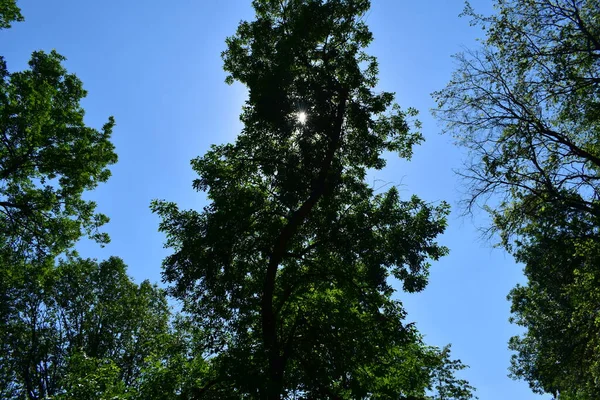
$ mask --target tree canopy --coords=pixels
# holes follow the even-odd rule
[[[27,71],[9,73],[4,59],[0,58],[0,254],[7,259],[6,263],[15,263],[21,260],[31,261],[48,256],[54,256],[72,247],[77,240],[86,235],[102,243],[108,242],[108,236],[99,232],[98,228],[109,220],[106,216],[95,212],[96,203],[82,198],[83,191],[92,189],[109,178],[110,172],[107,167],[118,160],[110,139],[114,122],[112,116],[100,131],[86,126],[84,122],[84,111],[79,102],[86,94],[81,81],[61,65],[65,58],[54,51],[47,53],[38,51],[33,54]]]
[[[184,310],[208,334],[206,352],[211,356],[214,378],[198,387],[197,398],[268,398],[373,399],[424,398],[432,387],[435,368],[444,365],[442,351],[426,347],[412,324],[406,323],[403,305],[395,299],[389,277],[397,278],[406,292],[418,292],[426,286],[430,263],[448,252],[435,238],[445,230],[448,207],[444,202],[433,206],[414,196],[403,200],[396,187],[378,193],[364,181],[368,170],[385,167],[384,151],[410,159],[413,146],[423,141],[413,109],[402,110],[394,101],[394,93],[376,91],[378,69],[376,59],[364,51],[373,38],[363,19],[370,2],[365,0],[257,0],[252,2],[256,13],[255,20],[241,22],[235,35],[229,38],[223,57],[229,84],[237,80],[248,87],[248,97],[240,117],[244,126],[234,143],[213,146],[204,156],[192,160],[192,166],[199,176],[193,187],[208,194],[209,203],[202,211],[181,210],[173,203],[156,200],[151,208],[162,217],[160,229],[167,234],[167,244],[174,252],[164,260],[164,278],[170,285],[170,293],[183,302]],[[465,382],[454,381],[465,389],[460,398],[471,398],[472,392]]]
[[[600,210],[600,141],[600,3],[596,0],[497,0],[495,4],[496,14],[489,17],[479,15],[468,5],[464,13],[487,34],[481,49],[457,55],[458,67],[448,86],[434,95],[440,104],[436,114],[446,123],[447,130],[456,134],[459,143],[468,148],[472,157],[463,173],[471,188],[468,206],[485,203],[493,218],[492,230],[500,234],[503,246],[525,265],[526,285],[515,288],[510,295],[515,322],[527,328],[526,334],[511,340],[510,347],[517,352],[513,360],[512,373],[517,377],[526,379],[535,391],[550,393],[563,399],[590,399],[600,397],[597,338],[598,254],[598,233]]]
[[[102,262],[81,259],[71,255],[75,242],[85,235],[105,244],[109,237],[98,230],[109,218],[95,212],[95,203],[82,198],[84,191],[93,189],[110,177],[109,166],[118,160],[110,139],[114,121],[111,117],[100,131],[84,125],[84,111],[80,104],[86,93],[80,80],[63,67],[64,57],[54,52],[33,52],[28,71],[9,73],[4,59],[0,57],[0,334],[0,397],[18,399],[51,399],[136,398],[165,398],[183,388],[187,378],[172,381],[168,390],[159,390],[160,365],[172,357],[181,360],[180,370],[194,371],[187,361],[191,349],[185,336],[190,334],[174,325],[164,291],[146,281],[137,286],[126,274],[124,263],[116,257]],[[15,0],[2,0],[0,4],[0,29],[23,19]]]
[[[19,399],[47,399],[132,398],[145,383],[146,374],[152,372],[150,358],[166,357],[163,347],[171,341],[170,312],[164,291],[146,281],[136,285],[126,274],[126,266],[119,258],[112,258],[102,262],[75,258],[61,261],[42,270],[39,265],[19,269],[19,277],[12,280],[12,287],[5,293],[8,310],[3,311],[0,333],[3,339],[0,354],[0,397]]]
[[[0,0],[0,30],[3,29],[10,28],[12,22],[16,22],[23,21],[24,19],[19,8],[16,3],[16,0]]]

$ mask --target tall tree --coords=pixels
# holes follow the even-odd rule
[[[79,102],[86,94],[81,81],[62,66],[64,57],[55,52],[47,53],[33,52],[29,70],[9,74],[4,60],[0,58],[0,255],[11,263],[29,261],[58,254],[69,248],[83,235],[88,235],[102,243],[109,239],[106,235],[98,232],[98,228],[108,221],[108,217],[94,212],[96,203],[82,199],[82,192],[95,188],[98,183],[106,181],[111,174],[107,167],[118,159],[110,139],[114,121],[111,116],[100,131],[84,125],[84,111]]]
[[[458,69],[445,89],[434,94],[439,103],[438,115],[473,156],[463,172],[471,186],[471,195],[467,200],[470,207],[483,201],[493,217],[492,230],[499,233],[504,247],[524,263],[528,284],[516,288],[511,294],[515,322],[527,328],[526,335],[511,339],[510,347],[518,352],[513,361],[512,371],[515,376],[526,379],[535,391],[552,393],[565,399],[600,398],[597,335],[599,325],[596,306],[599,256],[600,196],[600,0],[496,0],[496,15],[488,17],[477,15],[469,5],[464,13],[485,30],[486,38],[481,49],[457,55]]]
[[[379,194],[365,182],[367,170],[384,168],[383,152],[389,151],[410,159],[413,145],[420,143],[423,137],[409,126],[415,110],[402,111],[394,102],[393,93],[375,91],[378,71],[376,59],[363,51],[373,38],[362,18],[370,5],[368,0],[254,0],[256,20],[241,23],[235,35],[227,39],[227,49],[223,54],[228,83],[236,80],[246,85],[250,93],[240,117],[245,126],[233,144],[215,145],[204,156],[191,161],[199,176],[193,187],[206,192],[211,203],[200,212],[179,210],[175,204],[156,200],[151,208],[163,218],[160,227],[174,251],[164,262],[164,279],[171,283],[171,293],[183,301],[184,308],[208,334],[207,349],[213,356],[214,378],[196,388],[196,398],[265,398],[378,399],[423,398],[441,354],[427,351],[414,327],[403,322],[405,315],[401,302],[393,300],[389,276],[399,279],[406,292],[422,291],[428,281],[429,259],[436,260],[448,251],[434,240],[446,227],[447,204],[431,206],[415,196],[403,201],[395,187]]]

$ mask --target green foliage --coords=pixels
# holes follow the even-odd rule
[[[115,400],[128,399],[132,398],[127,392],[124,383],[121,379],[121,372],[118,366],[112,360],[108,359],[99,360],[80,353],[76,353],[68,359],[68,371],[62,380],[62,386],[57,395],[49,397],[58,400],[74,400],[97,399]]]
[[[185,316],[175,315],[172,328],[169,334],[164,336],[160,348],[146,359],[146,366],[142,371],[141,383],[138,397],[142,399],[155,400],[172,399],[184,399],[200,397],[205,398],[231,398],[232,393],[224,393],[224,397],[211,397],[199,392],[198,387],[211,387],[214,377],[214,370],[211,366],[211,361],[206,352],[206,333]]]
[[[169,311],[163,291],[146,282],[137,285],[126,275],[125,266],[120,259],[112,258],[99,263],[92,260],[72,259],[61,261],[55,266],[48,263],[43,268],[38,265],[15,270],[11,287],[5,293],[6,307],[2,309],[0,333],[3,339],[0,354],[0,398],[51,398],[70,399],[113,398],[120,393],[131,398],[141,385],[141,379],[148,367],[147,359],[164,353],[164,342],[170,340]]]
[[[171,283],[171,293],[181,300],[193,323],[203,328],[206,353],[210,354],[211,379],[197,382],[197,398],[398,399],[424,397],[440,358],[429,356],[416,330],[402,321],[406,315],[400,302],[391,299],[394,291],[387,279],[394,275],[408,292],[422,291],[428,281],[429,259],[436,260],[448,251],[434,240],[445,228],[448,205],[431,206],[415,196],[404,201],[395,187],[382,194],[365,184],[366,170],[384,168],[383,152],[393,152],[410,159],[412,147],[424,138],[410,126],[415,110],[402,111],[393,101],[393,93],[375,91],[378,70],[376,59],[363,51],[373,38],[362,19],[370,4],[364,0],[255,0],[256,20],[241,22],[235,35],[227,39],[227,50],[223,53],[227,82],[239,81],[247,86],[250,94],[240,117],[245,126],[233,144],[215,145],[203,156],[191,162],[199,176],[193,187],[206,192],[211,203],[201,211],[182,211],[174,203],[155,201],[151,208],[163,218],[159,229],[167,234],[167,246],[175,250],[164,262],[164,279]],[[299,112],[306,114],[306,121],[298,119]]]
[[[458,68],[447,88],[434,94],[439,103],[437,114],[473,156],[464,173],[472,189],[467,200],[469,208],[483,201],[493,217],[492,231],[499,233],[504,247],[526,266],[527,285],[515,288],[511,294],[515,322],[528,329],[524,336],[511,339],[510,347],[517,352],[511,369],[513,376],[526,379],[535,391],[550,393],[563,399],[591,399],[600,397],[600,378],[597,367],[600,354],[597,338],[598,229],[600,220],[600,78],[600,2],[596,0],[557,1],[497,0],[495,16],[487,17],[477,15],[469,5],[464,12],[487,33],[482,49],[457,55]]]
[[[53,52],[34,52],[27,71],[9,74],[4,61],[0,56],[0,334],[0,398],[73,400],[104,399],[149,399],[186,398],[192,383],[208,378],[208,365],[198,344],[198,334],[181,316],[173,327],[164,291],[146,281],[138,285],[131,281],[121,260],[115,257],[99,263],[65,255],[83,235],[102,243],[108,242],[108,236],[97,231],[109,218],[95,212],[95,202],[82,200],[82,193],[109,179],[110,171],[106,168],[118,160],[110,139],[114,122],[112,116],[100,131],[86,127],[80,101],[87,95],[79,79],[62,66],[65,57]],[[10,22],[23,20],[15,0],[0,0],[0,29],[10,27]],[[55,258],[60,255],[64,257],[55,264]]]
[[[114,122],[111,116],[100,131],[84,126],[84,113],[79,101],[86,96],[81,81],[62,66],[65,57],[53,52],[34,52],[27,71],[9,74],[4,61],[0,56],[0,334],[0,399],[154,399],[179,398],[195,380],[204,379],[207,369],[198,346],[186,337],[193,331],[182,319],[173,327],[164,292],[146,281],[138,285],[131,281],[121,260],[114,257],[101,263],[67,256],[76,241],[85,235],[101,243],[108,242],[108,236],[97,231],[108,219],[105,215],[95,213],[95,202],[82,200],[82,193],[109,179],[110,171],[106,168],[118,160],[110,139]],[[0,0],[0,29],[10,27],[10,22],[23,20],[15,0]],[[56,256],[64,257],[55,265]]]
[[[464,400],[473,399],[475,388],[468,384],[466,380],[456,377],[455,373],[468,368],[459,360],[453,360],[450,356],[450,347],[449,345],[440,350],[434,349],[437,363],[432,376],[433,390],[434,394],[431,400]]]
[[[3,29],[10,28],[12,22],[19,22],[24,20],[19,8],[16,3],[16,0],[0,0],[0,30]]]
[[[110,138],[114,122],[112,116],[100,131],[85,126],[80,100],[86,95],[81,82],[74,74],[68,74],[62,64],[65,58],[53,51],[49,53],[34,52],[30,63],[30,70],[9,74],[4,61],[0,60],[0,254],[11,262],[30,261],[46,256],[54,256],[68,249],[83,235],[88,235],[102,244],[108,241],[107,235],[98,232],[98,228],[109,220],[105,215],[94,213],[95,202],[82,200],[82,192],[95,188],[99,182],[105,182],[111,174],[107,166],[116,162],[117,158]]]
[[[512,301],[513,322],[528,328],[527,334],[520,337],[512,337],[509,347],[517,352],[512,361],[512,374],[527,379],[537,392],[560,393],[560,399],[574,399],[581,400],[594,399],[600,397],[600,389],[596,382],[600,373],[600,341],[597,334],[600,324],[597,305],[600,300],[600,278],[597,267],[600,253],[597,240],[591,236],[585,239],[579,235],[588,235],[586,224],[578,224],[576,215],[570,215],[566,218],[556,215],[554,224],[542,223],[529,225],[528,234],[532,239],[516,253],[517,260],[526,263],[525,273],[529,278],[528,285],[515,287],[509,296]],[[568,229],[556,228],[564,223],[569,220]]]

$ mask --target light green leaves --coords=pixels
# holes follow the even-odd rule
[[[94,213],[96,203],[82,199],[83,192],[92,189],[109,178],[110,172],[106,167],[118,161],[110,139],[114,123],[113,117],[99,130],[86,127],[83,120],[84,112],[79,103],[86,93],[76,75],[68,74],[62,65],[64,58],[53,50],[50,54],[35,51],[29,64],[30,70],[13,73],[8,72],[3,60],[0,65],[0,129],[2,136],[0,147],[0,180],[2,184],[0,191],[0,206],[2,211],[0,221],[1,251],[4,257],[30,261],[46,256],[54,256],[68,249],[82,236],[88,236],[102,243],[107,243],[108,237],[97,229],[109,220],[106,216]]]
[[[163,291],[147,282],[136,285],[126,274],[125,266],[120,259],[112,258],[99,263],[93,260],[73,259],[60,261],[57,265],[35,265],[13,270],[9,288],[3,288],[3,305],[9,305],[1,310],[0,333],[4,340],[0,356],[0,393],[3,397],[20,398],[30,395],[36,398],[77,399],[102,398],[136,398],[138,389],[151,378],[152,360],[181,356],[192,348],[187,347],[171,354],[165,354],[170,345],[172,332],[169,327],[170,311]]]

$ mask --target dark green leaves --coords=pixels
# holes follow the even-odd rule
[[[207,193],[210,204],[200,211],[182,211],[173,203],[155,201],[151,207],[163,218],[159,229],[167,234],[167,244],[174,252],[164,260],[164,278],[197,325],[205,330],[215,379],[199,384],[198,391],[209,397],[235,393],[234,398],[398,398],[404,396],[425,396],[439,358],[430,356],[413,327],[403,322],[405,314],[401,304],[393,300],[389,276],[396,276],[408,292],[421,291],[427,283],[429,260],[443,256],[448,251],[434,240],[445,228],[448,205],[432,206],[415,197],[402,200],[396,188],[378,194],[364,181],[368,170],[384,168],[383,152],[393,152],[410,159],[412,147],[423,140],[409,120],[417,114],[414,110],[402,111],[394,102],[393,93],[375,91],[378,70],[376,60],[363,51],[373,37],[361,18],[370,6],[366,0],[253,1],[257,19],[241,23],[223,55],[228,82],[239,81],[250,89],[241,117],[244,127],[234,143],[214,146],[191,164],[199,176],[193,188]],[[306,120],[298,121],[298,113],[304,113]]]
[[[12,22],[19,22],[24,20],[19,8],[16,3],[16,0],[0,0],[0,29],[10,28]]]

